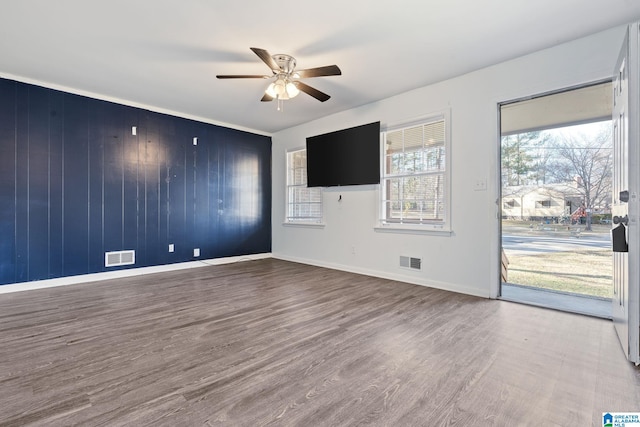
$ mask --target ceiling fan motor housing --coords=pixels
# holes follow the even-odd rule
[[[284,54],[276,54],[271,56],[280,67],[280,70],[272,70],[276,73],[284,73],[288,75],[294,71],[296,64],[296,60],[292,56]]]

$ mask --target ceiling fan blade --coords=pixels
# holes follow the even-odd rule
[[[299,90],[304,92],[322,102],[326,101],[331,98],[329,95],[299,81],[295,81],[294,84]]]
[[[261,75],[217,75],[216,77],[219,79],[251,79],[256,78],[265,79],[270,77],[271,76]]]
[[[262,98],[261,101],[262,102],[269,102],[274,100],[274,98],[269,95],[265,93]]]
[[[250,49],[272,70],[278,71],[281,70],[280,66],[278,65],[272,57],[266,50],[258,48],[251,47]]]
[[[336,65],[329,65],[331,66],[326,66],[308,69],[295,71],[300,78],[318,77],[325,76],[330,76],[341,75],[341,69]]]

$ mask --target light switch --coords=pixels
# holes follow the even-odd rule
[[[200,255],[200,250],[199,248],[195,248],[193,251],[193,256],[195,257],[199,257]]]

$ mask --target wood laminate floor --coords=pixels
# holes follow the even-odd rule
[[[337,426],[368,425],[391,426],[541,426],[600,426],[602,411],[640,411],[640,370],[625,360],[610,321],[506,302],[473,297],[412,285],[271,259],[253,261],[79,285],[0,295],[0,426],[46,425],[215,426]]]

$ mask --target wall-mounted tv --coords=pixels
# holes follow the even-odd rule
[[[356,185],[380,184],[380,121],[367,124],[311,137],[306,138],[307,172],[307,187],[322,187]]]

